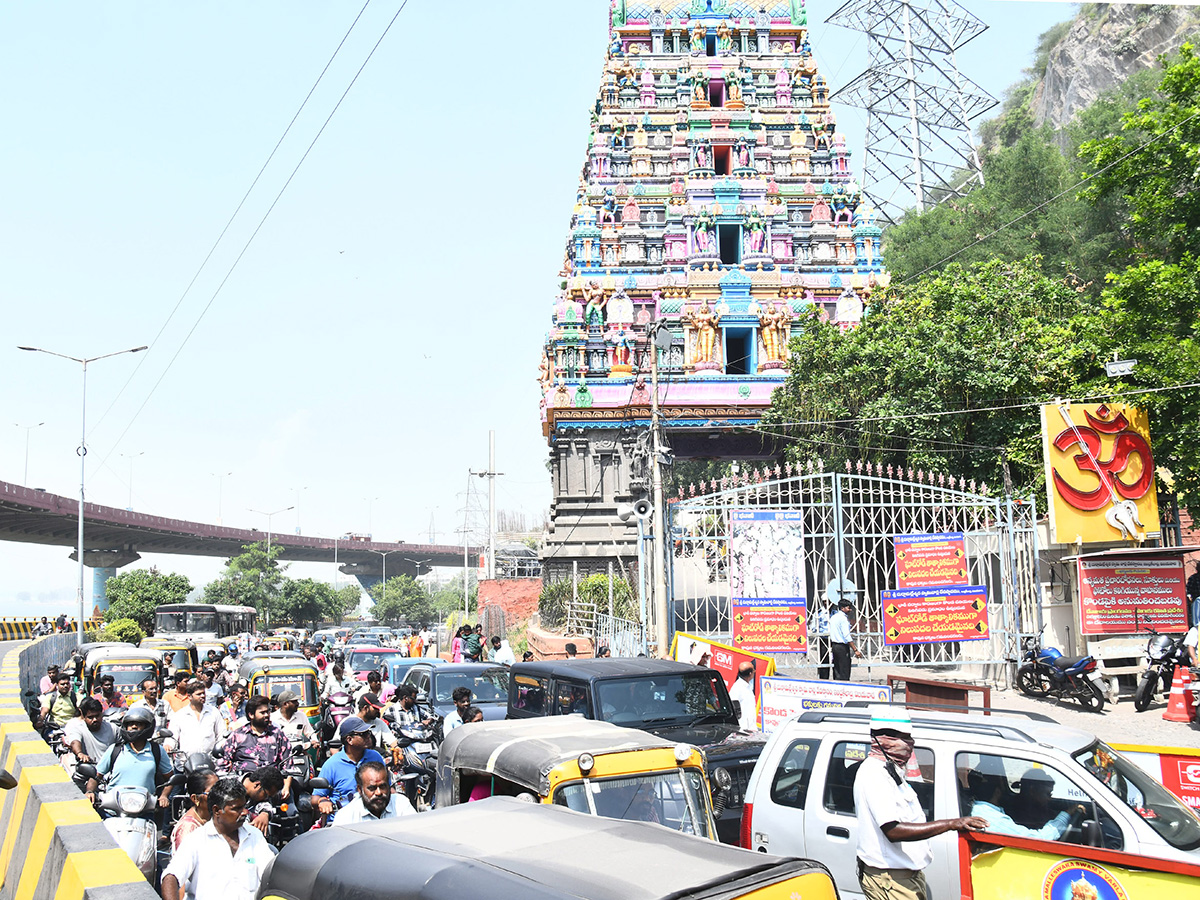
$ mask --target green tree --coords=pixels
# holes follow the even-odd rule
[[[129,618],[119,618],[107,622],[95,640],[106,641],[128,642],[136,645],[147,635],[135,619]]]
[[[356,582],[344,586],[334,592],[324,614],[326,621],[336,624],[340,623],[349,615],[357,610],[362,599],[362,590]]]
[[[1168,63],[1156,94],[1141,100],[1135,110],[1123,115],[1121,134],[1083,143],[1080,151],[1096,174],[1083,194],[1092,201],[1116,197],[1128,212],[1128,228],[1142,255],[1177,262],[1186,254],[1200,254],[1200,60],[1191,44],[1184,44],[1176,60]]]
[[[148,569],[137,569],[127,571],[111,578],[105,583],[105,593],[110,605],[104,614],[106,622],[127,619],[133,620],[145,634],[153,634],[155,609],[158,605],[184,602],[192,590],[192,585],[186,576],[171,573],[166,575],[152,567]]]
[[[413,624],[425,622],[432,618],[432,609],[429,596],[421,584],[410,576],[402,575],[387,579],[386,583],[378,582],[368,591],[373,600],[372,615],[376,620],[389,625],[394,625],[403,622]]]
[[[1016,492],[1041,494],[1044,481],[1037,407],[1003,408],[1024,401],[1069,394],[1098,365],[1096,344],[1086,329],[1085,305],[1079,292],[1043,272],[1037,259],[1011,264],[996,260],[967,269],[953,264],[941,273],[880,293],[859,328],[846,332],[812,314],[793,343],[789,378],[775,393],[762,429],[790,441],[789,457],[800,462],[817,458],[837,467],[847,460],[861,460],[954,475],[1000,486],[1006,457]],[[1000,407],[986,414],[960,414],[959,410]]]
[[[254,606],[263,620],[269,622],[274,611],[274,606],[281,593],[287,567],[278,565],[277,558],[283,550],[277,544],[270,547],[269,554],[265,541],[243,545],[243,552],[227,560],[225,570],[220,578],[206,585],[204,593],[204,602]]]
[[[284,579],[278,597],[274,603],[273,623],[315,627],[325,619],[328,610],[335,606],[337,598],[331,585],[309,578],[304,579]]]
[[[462,611],[464,607],[463,586],[463,577],[461,573],[443,585],[439,586],[430,596],[430,607],[434,618],[444,619],[452,613],[458,611]],[[478,580],[475,571],[471,570],[468,576],[468,596],[467,608],[471,610],[477,609]]]

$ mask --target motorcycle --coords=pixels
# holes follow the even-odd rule
[[[1039,639],[1026,638],[1023,662],[1017,673],[1017,686],[1022,693],[1034,698],[1043,698],[1053,693],[1060,699],[1067,697],[1078,700],[1085,709],[1101,712],[1104,706],[1105,688],[1103,678],[1097,670],[1098,663],[1093,656],[1066,657],[1054,647],[1041,648]]]
[[[1134,698],[1136,712],[1144,712],[1154,700],[1159,683],[1163,686],[1164,691],[1169,691],[1174,681],[1175,670],[1179,666],[1187,666],[1189,661],[1187,649],[1184,645],[1182,636],[1178,637],[1158,633],[1153,627],[1149,626],[1142,629],[1150,634],[1146,648],[1147,667],[1138,684]]]
[[[435,808],[437,746],[433,742],[434,730],[426,726],[400,727],[392,724],[397,737],[397,745],[403,754],[403,771],[398,780],[402,789],[412,805],[419,812]]]
[[[270,816],[267,838],[268,842],[277,849],[282,849],[288,842],[314,827],[317,817],[312,791],[316,789],[326,789],[330,786],[325,779],[317,778],[293,781],[291,794],[275,804]]]
[[[103,789],[96,800],[96,808],[102,813],[104,826],[117,844],[131,859],[137,867],[150,882],[154,883],[158,862],[158,831],[153,819],[157,806],[157,796],[140,786],[122,785]],[[89,764],[81,764],[77,770],[87,778],[99,778],[96,768]]]

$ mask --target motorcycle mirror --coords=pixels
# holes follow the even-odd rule
[[[6,770],[0,770],[0,790],[11,790],[16,787],[18,783],[17,779]]]
[[[24,692],[24,696],[26,697],[30,697],[37,696],[35,692],[31,690],[28,690]]]
[[[320,778],[313,778],[308,781],[305,786],[307,790],[320,789],[329,789],[329,783],[326,779]]]
[[[98,771],[94,765],[86,763],[80,763],[76,768],[77,773],[87,778],[92,779],[98,778]]]
[[[188,779],[187,773],[183,772],[177,772],[170,777],[169,782],[172,786],[180,786],[185,785]]]

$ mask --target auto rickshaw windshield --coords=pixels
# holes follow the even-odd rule
[[[174,669],[182,669],[190,671],[192,668],[192,662],[189,650],[183,647],[172,649],[164,650],[163,655],[164,663]]]
[[[1075,759],[1173,847],[1187,851],[1200,847],[1200,820],[1195,813],[1144,771],[1102,742],[1098,741],[1086,749],[1073,755]]]
[[[114,689],[122,694],[142,693],[142,685],[145,680],[150,679],[158,680],[158,670],[152,663],[116,663],[102,664],[97,667],[94,679],[94,683],[98,685],[103,676],[112,676],[114,680]]]
[[[697,671],[659,676],[651,680],[640,678],[601,680],[596,685],[599,710],[597,717],[618,724],[635,727],[650,723],[661,723],[676,719],[693,719],[699,715],[724,715],[733,718],[732,708],[716,688],[715,680],[721,676],[708,670],[698,669]]]
[[[603,779],[590,779],[561,786],[554,792],[554,803],[582,812],[608,818],[651,822],[665,825],[677,831],[709,838],[709,807],[702,774],[696,770],[674,769],[669,771]]]
[[[289,674],[269,675],[254,680],[254,693],[273,697],[285,691],[290,690],[298,695],[300,707],[309,707],[317,705],[317,690],[316,679],[310,674]]]

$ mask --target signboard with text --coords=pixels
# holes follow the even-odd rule
[[[1167,557],[1117,558],[1078,560],[1082,631],[1084,635],[1132,634],[1151,623],[1156,631],[1167,633],[1187,631],[1187,601],[1185,568],[1182,559]]]
[[[908,588],[882,591],[883,621],[885,644],[892,645],[980,640],[988,638],[987,587],[966,585],[937,588]]]
[[[863,701],[879,703],[891,702],[891,691],[888,686],[824,680],[805,680],[773,677],[761,679],[761,727],[766,733],[773,731],[789,719],[806,710],[838,708],[851,701]]]
[[[755,673],[754,687],[756,699],[761,699],[761,682],[767,676],[775,675],[775,661],[769,657],[743,651],[725,644],[711,641],[703,637],[677,631],[674,636],[671,657],[677,661],[695,665],[707,654],[708,660],[707,665],[721,674],[728,689],[732,690],[740,665],[748,660],[754,665]]]
[[[897,587],[902,588],[932,586],[964,585],[969,583],[964,533],[955,533],[898,535],[893,538],[897,572]]]
[[[807,652],[807,598],[802,513],[797,510],[731,510],[729,556],[733,645],[738,649],[764,653]]]

